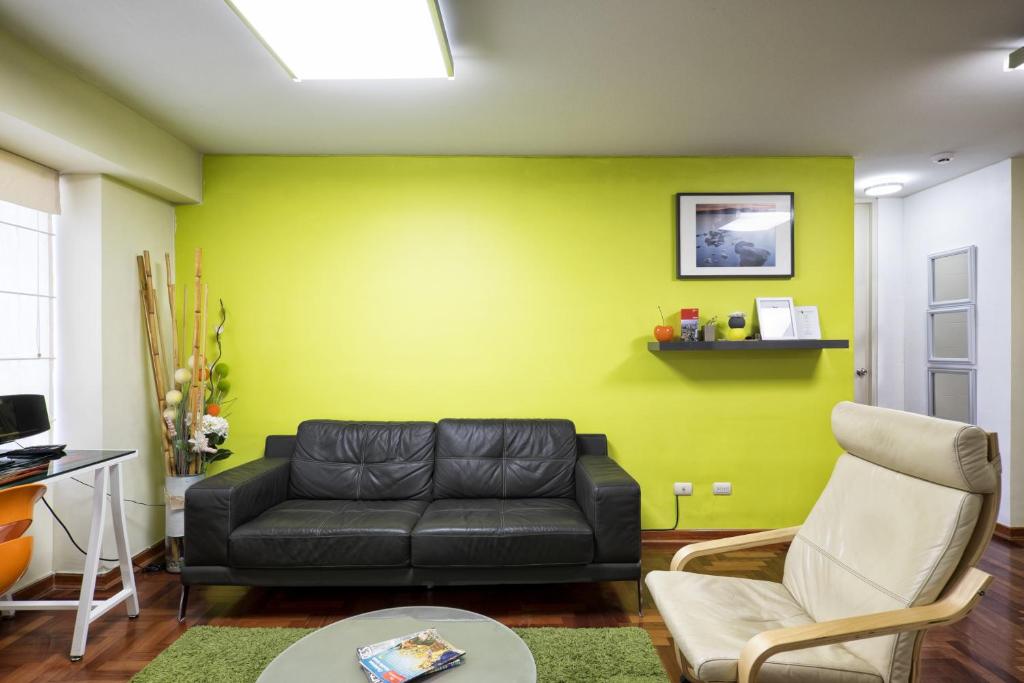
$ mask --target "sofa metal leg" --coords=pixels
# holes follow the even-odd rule
[[[638,578],[636,581],[637,593],[637,605],[638,615],[641,619],[643,616],[642,589],[642,579]]]
[[[180,624],[184,622],[187,608],[190,588],[190,586],[182,583],[180,598],[177,620]]]

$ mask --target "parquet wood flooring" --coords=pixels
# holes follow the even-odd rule
[[[40,683],[54,681],[126,681],[192,625],[318,627],[358,613],[395,605],[422,604],[446,605],[481,612],[511,626],[554,626],[587,627],[640,625],[649,632],[667,670],[666,680],[679,680],[667,630],[645,591],[645,614],[642,620],[636,616],[635,585],[624,582],[568,585],[406,589],[277,589],[230,587],[197,587],[192,591],[187,624],[179,625],[175,619],[179,590],[177,577],[164,573],[138,573],[137,578],[143,608],[139,619],[130,622],[119,608],[93,624],[84,661],[72,664],[67,658],[74,616],[72,612],[24,612],[0,622],[0,681],[7,683]],[[923,681],[932,683],[1024,681],[1024,547],[994,540],[979,566],[996,578],[972,615],[954,626],[933,630],[925,641]],[[712,556],[696,561],[695,571],[772,580],[780,579],[785,551],[780,547]],[[666,569],[676,547],[667,543],[644,545],[644,570]],[[74,593],[58,590],[46,597],[74,599]]]

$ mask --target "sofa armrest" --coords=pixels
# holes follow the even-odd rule
[[[594,532],[595,542],[594,562],[622,563],[639,561],[641,544],[640,527],[640,486],[618,463],[606,456],[580,456],[577,461],[575,472],[576,499]]]
[[[284,501],[287,496],[291,460],[274,458],[261,458],[228,470],[193,485],[185,492],[185,562],[193,566],[228,565],[228,538],[233,530],[271,507]]]

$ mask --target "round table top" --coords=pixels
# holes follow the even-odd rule
[[[424,606],[412,606],[386,609],[362,614],[336,622],[304,637],[277,656],[262,673],[256,683],[367,683],[368,678],[358,663],[356,652],[358,647],[405,635],[429,628],[436,628],[444,638],[467,653],[462,665],[430,677],[440,683],[499,681],[506,683],[536,683],[536,668],[532,655],[526,645],[511,629],[483,615],[455,608]]]

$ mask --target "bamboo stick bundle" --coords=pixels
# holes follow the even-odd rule
[[[150,305],[153,300],[149,295],[144,256],[137,256],[137,265],[139,273],[140,294],[143,316],[145,324],[150,358],[158,409],[161,415],[160,421],[161,425],[162,444],[165,466],[165,472],[170,475],[175,473],[173,456],[168,429],[162,415],[166,407],[165,390],[162,363],[159,352],[159,327],[156,312]]]
[[[143,256],[145,271],[145,289],[147,300],[147,311],[153,316],[155,323],[155,329],[157,345],[162,369],[166,369],[166,357],[162,332],[159,322],[158,308],[150,255],[149,251],[144,249]]]
[[[202,248],[197,248],[195,252],[194,267],[194,314],[191,365],[192,363],[192,381],[189,407],[192,418],[191,434],[194,441],[197,437],[200,429],[201,401],[202,397],[198,393],[199,386],[202,376],[203,368],[201,364],[200,347],[202,336]]]
[[[202,335],[200,348],[201,366],[203,369],[203,373],[199,383],[198,395],[199,397],[198,420],[200,425],[199,430],[201,432],[201,424],[205,411],[206,386],[208,378],[206,349],[207,345],[207,336],[208,285],[203,284],[203,298],[201,324]],[[201,458],[205,457],[204,453],[194,460],[195,468],[194,474],[198,474],[201,466]]]
[[[175,306],[175,294],[176,290],[174,273],[171,262],[170,254],[165,252],[165,261],[166,283],[170,315],[172,347],[172,372],[177,368],[182,367],[179,352]]]

